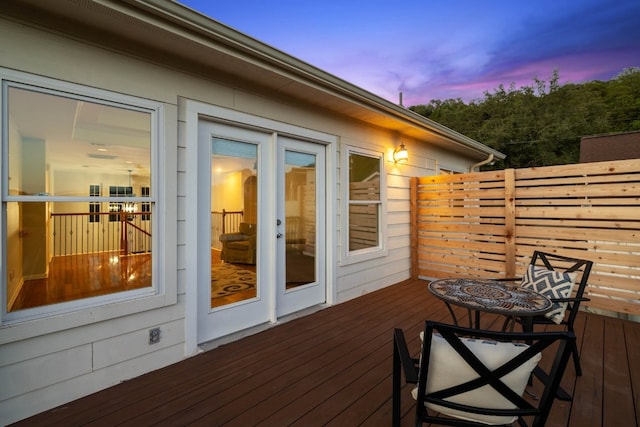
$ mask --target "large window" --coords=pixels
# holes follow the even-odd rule
[[[383,154],[360,149],[348,148],[346,156],[347,164],[342,164],[347,176],[343,175],[343,182],[348,182],[348,190],[345,195],[347,202],[346,222],[345,226],[347,233],[343,244],[346,248],[345,261],[354,261],[384,255],[385,247],[385,227],[384,214],[385,210]]]
[[[3,320],[31,318],[156,293],[152,276],[154,191],[152,180],[155,137],[158,110],[144,103],[113,102],[91,94],[88,89],[81,87],[83,94],[3,80],[2,95],[5,107],[2,119],[4,133],[2,171],[2,214],[4,218],[2,234]]]

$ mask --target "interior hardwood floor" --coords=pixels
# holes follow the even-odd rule
[[[105,252],[90,254],[53,257],[48,267],[47,278],[25,280],[19,294],[9,311],[14,311],[47,305],[65,302],[151,286],[151,254],[133,254],[124,256],[117,252]],[[255,297],[256,293],[255,289],[212,299],[212,307],[215,307]],[[211,249],[212,265],[221,263],[219,250]],[[256,272],[256,265],[234,264],[236,267],[250,271]]]
[[[151,286],[151,254],[141,254],[121,255],[119,251],[83,255],[74,255],[53,257],[49,264],[46,278],[33,279],[25,281],[16,300],[9,310],[13,311],[97,296]]]
[[[256,297],[256,289],[255,289],[236,292],[230,295],[215,297],[211,298],[211,308],[221,307],[222,306],[249,299]]]

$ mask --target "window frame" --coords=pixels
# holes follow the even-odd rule
[[[163,208],[165,198],[163,194],[167,185],[166,179],[162,178],[167,170],[164,135],[164,105],[159,102],[22,72],[0,68],[0,108],[2,159],[0,163],[0,176],[2,181],[0,219],[0,269],[0,327],[11,325],[16,336],[21,338],[38,335],[44,330],[56,330],[74,327],[177,303],[176,284],[166,278],[172,275],[167,260],[167,243],[160,230],[166,229],[167,218]],[[151,121],[150,168],[150,187],[154,190],[144,201],[151,204],[154,215],[151,235],[159,237],[152,239],[152,283],[150,287],[59,303],[11,312],[7,312],[7,277],[6,266],[7,236],[5,212],[7,203],[20,202],[68,202],[99,203],[110,202],[112,198],[90,196],[10,195],[7,176],[9,135],[8,130],[8,90],[12,87],[119,108],[148,113]],[[30,325],[45,322],[46,326],[39,331]]]
[[[383,257],[388,256],[387,229],[387,192],[386,181],[385,156],[383,152],[376,151],[353,146],[344,146],[341,167],[341,181],[343,184],[342,194],[343,206],[341,210],[341,214],[342,218],[341,223],[341,257],[340,264],[347,265]],[[377,201],[370,201],[378,204],[378,245],[374,247],[360,249],[353,251],[349,251],[349,239],[350,221],[349,214],[350,206],[358,204],[362,204],[362,201],[352,202],[350,199],[350,181],[349,166],[352,153],[353,154],[370,157],[378,159],[380,171],[380,199]]]
[[[90,184],[89,197],[101,197],[101,184]],[[89,213],[100,213],[101,209],[101,202],[89,202]],[[89,223],[100,223],[100,215],[89,215]]]

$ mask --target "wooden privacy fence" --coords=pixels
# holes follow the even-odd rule
[[[594,264],[587,289],[590,307],[640,316],[640,159],[620,161],[592,163],[413,178],[411,182],[412,276],[428,279],[450,277],[512,277],[522,275],[534,249],[592,260]]]

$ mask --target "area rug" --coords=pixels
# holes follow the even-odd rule
[[[227,296],[231,295],[235,293],[256,288],[256,273],[229,263],[212,264],[211,279],[211,298]]]

